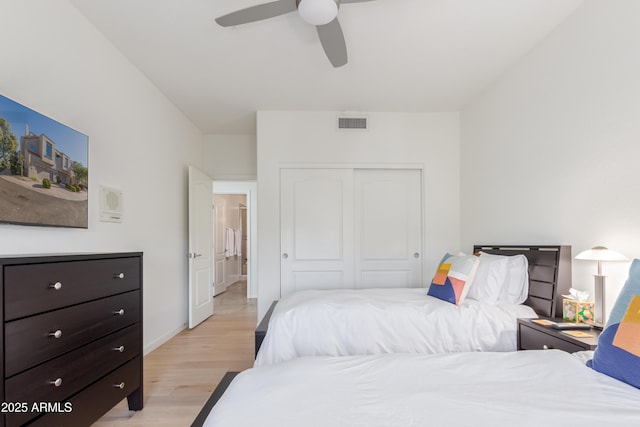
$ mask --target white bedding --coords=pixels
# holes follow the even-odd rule
[[[588,368],[578,357],[556,350],[503,353],[465,353],[430,355],[390,354],[369,356],[300,358],[280,364],[250,369],[239,374],[209,415],[204,425],[208,427],[244,427],[249,426],[276,427],[335,427],[502,426],[535,427],[551,425],[564,426],[634,426],[640,419],[640,390]]]
[[[298,357],[319,355],[326,356],[362,355],[388,353],[416,353],[425,354],[474,351],[515,351],[517,346],[517,317],[538,317],[529,306],[510,304],[490,304],[468,299],[459,306],[428,296],[423,288],[402,288],[397,289],[370,289],[319,291],[315,290],[298,292],[278,302],[271,317],[267,333],[255,361],[255,366],[278,363]]]

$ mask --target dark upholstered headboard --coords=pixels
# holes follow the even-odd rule
[[[508,256],[522,254],[527,257],[529,265],[528,269],[529,277],[529,296],[525,303],[534,309],[539,316],[552,317],[562,317],[562,294],[568,294],[571,286],[571,246],[535,246],[475,245],[473,249],[474,254],[480,251],[492,254]]]

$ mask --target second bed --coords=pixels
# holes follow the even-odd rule
[[[567,246],[499,246],[475,245],[474,253],[481,252],[501,269],[485,271],[474,281],[482,281],[485,290],[487,281],[499,281],[496,271],[507,271],[511,267],[519,269],[524,261],[525,284],[515,291],[516,296],[498,301],[476,291],[474,299],[468,298],[458,305],[429,296],[425,288],[373,289],[347,289],[328,291],[304,291],[295,293],[279,301],[261,324],[269,329],[256,331],[256,366],[274,364],[304,356],[337,356],[406,353],[428,354],[479,351],[516,351],[516,318],[556,317],[556,307],[561,308],[561,295],[569,292],[571,272],[571,248]]]

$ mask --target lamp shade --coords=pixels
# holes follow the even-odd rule
[[[299,0],[298,7],[298,12],[303,20],[313,25],[325,25],[332,21],[337,17],[339,5],[339,2],[335,0]]]
[[[603,246],[596,246],[591,249],[582,252],[575,257],[575,259],[580,260],[598,261],[598,276],[602,276],[602,262],[607,261],[630,261],[627,257],[615,251],[609,249]]]
[[[609,249],[603,246],[596,246],[591,249],[582,252],[574,258],[580,260],[603,261],[630,261],[627,257],[615,251]]]
[[[602,272],[602,263],[612,261],[629,261],[627,257],[615,251],[609,249],[603,246],[596,246],[580,253],[574,258],[578,260],[597,261],[597,275],[594,275],[594,288],[595,310],[595,327],[602,327],[606,322],[606,296],[605,277]]]

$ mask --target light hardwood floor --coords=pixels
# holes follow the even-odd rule
[[[214,298],[214,315],[192,330],[185,330],[154,351],[144,357],[144,410],[137,412],[129,411],[125,400],[94,423],[94,427],[118,426],[171,427],[190,426],[215,387],[227,371],[241,371],[252,366],[254,359],[254,332],[257,322],[256,300],[246,300],[246,281],[241,281],[232,285],[223,293]]]

